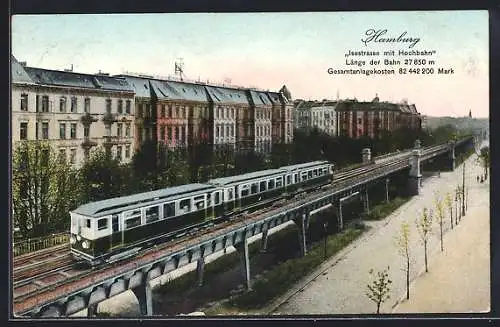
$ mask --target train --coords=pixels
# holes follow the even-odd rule
[[[285,197],[292,197],[301,192],[331,183],[334,175],[334,164],[327,161],[315,161],[306,163],[286,166],[233,176],[212,179],[205,183],[194,183],[87,203],[70,212],[71,221],[70,234],[70,247],[73,257],[78,260],[83,260],[93,265],[112,262],[132,255],[162,239],[170,239],[198,226],[225,220],[240,212],[253,211]]]

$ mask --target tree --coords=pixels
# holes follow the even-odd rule
[[[440,230],[440,239],[441,251],[444,251],[443,238],[443,230],[444,216],[445,216],[444,212],[445,208],[444,205],[445,205],[443,200],[439,199],[439,195],[435,194],[434,202],[436,210],[437,218],[437,223],[439,224]]]
[[[130,174],[124,174],[126,167],[120,165],[119,161],[113,158],[107,153],[101,149],[96,149],[85,162],[80,171],[80,177],[82,181],[82,202],[86,202],[102,200],[122,195],[131,194],[139,190],[129,187],[130,181],[125,178]]]
[[[431,231],[432,231],[432,212],[426,208],[424,208],[419,218],[416,219],[416,225],[424,247],[425,272],[428,272],[428,258],[427,247]]]
[[[489,147],[487,146],[482,148],[481,147],[480,153],[478,159],[480,163],[484,168],[485,172],[485,177],[487,180],[488,174],[488,169],[490,162]]]
[[[376,314],[380,314],[380,308],[381,304],[388,300],[390,297],[389,293],[390,291],[390,285],[392,282],[389,278],[388,270],[389,272],[389,266],[382,271],[377,272],[375,277],[373,269],[370,269],[369,274],[374,278],[371,283],[367,285],[368,290],[366,294],[370,300],[376,304],[377,308]]]
[[[78,205],[80,193],[78,174],[75,169],[58,155],[48,142],[23,142],[16,147],[13,154],[12,177],[12,187],[13,215],[14,225],[19,228],[21,237],[36,237],[67,229],[69,225],[69,211],[74,209]]]
[[[450,215],[450,219],[451,229],[453,229],[453,212],[452,210],[453,206],[452,197],[450,193],[447,193],[445,197],[445,204],[449,209]]]
[[[410,273],[410,232],[408,223],[402,222],[399,234],[396,239],[396,244],[399,254],[403,257],[405,264],[403,270],[406,274],[406,281],[407,299],[409,299]]]

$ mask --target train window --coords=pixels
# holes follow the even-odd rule
[[[273,180],[269,180],[268,183],[268,188],[269,190],[274,189],[275,185],[275,183],[274,178]]]
[[[214,205],[216,205],[220,204],[221,201],[220,194],[219,192],[215,192],[213,193],[214,199]]]
[[[318,172],[317,169],[315,169],[311,172],[313,173],[313,177],[317,177],[318,176]]]
[[[146,223],[149,223],[158,220],[159,216],[159,208],[158,206],[154,206],[146,209]]]
[[[249,192],[248,185],[243,185],[245,186],[241,186],[241,197],[245,197],[249,195]]]
[[[328,174],[328,169],[326,166],[324,169],[323,167],[323,172],[325,175]]]
[[[183,214],[187,213],[191,211],[191,200],[189,199],[184,199],[179,202],[179,206],[181,213],[182,214]]]
[[[291,183],[291,175],[287,175],[286,178],[286,185],[290,185]]]
[[[119,231],[119,216],[117,215],[113,215],[112,218],[112,232],[114,233]]]
[[[90,219],[86,219],[86,226],[87,228],[91,228],[91,220]]]
[[[261,181],[260,184],[260,192],[262,192],[266,190],[266,185],[267,185],[266,181]]]
[[[307,172],[302,172],[301,175],[301,180],[302,182],[307,180]]]
[[[282,177],[278,177],[277,179],[276,177],[276,188],[281,188],[283,185],[283,179]]]
[[[107,229],[107,227],[108,219],[106,218],[102,218],[97,221],[97,228],[98,230],[102,230]]]
[[[308,178],[308,179],[312,179],[313,175],[312,176],[312,171],[311,170],[307,172]]]
[[[319,176],[322,176],[323,174],[323,169],[321,168],[317,170]]]
[[[258,185],[258,183],[253,183],[251,186],[251,194],[255,194],[259,192]]]
[[[163,210],[164,218],[174,217],[175,215],[175,203],[174,202],[170,203],[164,204],[164,206]]]
[[[231,189],[227,189],[227,201],[228,201],[232,200],[234,196],[233,195],[233,188],[229,188]]]
[[[295,173],[294,176],[294,183],[298,183],[299,181],[299,177],[298,173]]]
[[[194,197],[194,205],[196,208],[196,210],[201,210],[205,209],[205,199],[203,195],[201,196]]]
[[[126,220],[125,221],[125,229],[128,229],[141,225],[141,217],[139,216],[137,217],[130,218]]]

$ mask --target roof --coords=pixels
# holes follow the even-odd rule
[[[135,92],[136,96],[136,97],[149,98],[151,97],[151,93],[150,89],[149,80],[148,78],[144,78],[126,75],[116,75],[116,77],[123,77],[128,83]]]
[[[268,176],[283,173],[283,169],[270,169],[266,170],[260,171],[234,176],[224,177],[220,178],[212,179],[207,182],[210,184],[219,186],[220,185],[225,185],[229,184],[243,181],[256,178]]]
[[[252,90],[249,90],[248,92],[250,96],[249,97],[252,103],[256,106],[267,105],[271,106],[272,104],[271,100],[267,95],[265,92],[261,92]]]
[[[280,104],[282,103],[280,95],[278,92],[267,92],[267,94],[272,104]]]
[[[158,99],[167,99],[184,100],[206,102],[208,99],[207,93],[204,86],[190,83],[186,83],[171,81],[151,80],[150,82],[153,90]]]
[[[126,196],[113,198],[99,201],[91,202],[80,206],[71,212],[86,216],[93,217],[100,217],[117,207],[123,207],[128,206],[142,202],[147,202],[167,198],[176,198],[200,191],[213,188],[213,185],[194,183],[196,184],[190,184],[173,187]]]
[[[121,78],[104,75],[95,75],[72,72],[52,70],[30,67],[25,67],[25,70],[31,79],[37,84],[72,87],[107,90],[129,92],[134,92],[133,88],[129,85],[125,79]]]
[[[18,62],[14,56],[11,56],[11,73],[12,83],[34,84],[34,82],[26,72],[23,66]]]
[[[400,109],[398,104],[391,103],[385,102],[368,102],[346,101],[341,101],[337,104],[336,109],[338,111],[365,110],[384,110],[399,111]]]
[[[310,162],[292,165],[280,167],[280,169],[292,170],[299,169],[321,165],[330,164],[330,162],[326,161],[312,161],[314,162]]]
[[[244,90],[240,89],[234,89],[211,86],[205,86],[211,100],[215,103],[232,103],[245,104],[249,104],[249,99],[248,101],[247,95]]]

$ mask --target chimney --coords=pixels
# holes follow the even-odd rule
[[[27,65],[27,62],[26,61],[23,61],[19,62],[20,65],[24,67],[28,66]]]

